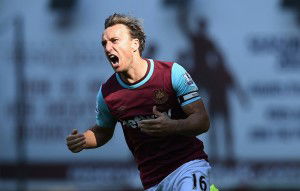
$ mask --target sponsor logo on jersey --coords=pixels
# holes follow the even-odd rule
[[[163,104],[167,102],[169,96],[168,95],[166,91],[162,89],[156,89],[158,90],[154,90],[154,95],[153,99],[156,104]]]
[[[151,115],[143,116],[139,115],[134,117],[134,118],[121,121],[123,127],[124,126],[125,126],[133,128],[138,128],[138,122],[142,120],[149,119],[155,119],[156,117],[157,116],[153,114]]]
[[[157,118],[157,116],[153,114],[152,115],[148,115],[142,116],[143,115],[138,115],[133,118],[128,119],[124,120],[121,121],[122,126],[124,126],[134,128],[138,128],[138,122],[144,120],[149,119],[153,119]],[[166,112],[162,112],[165,113],[171,118],[171,109],[170,109]]]

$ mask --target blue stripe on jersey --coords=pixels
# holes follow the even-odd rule
[[[184,68],[180,65],[176,63],[174,63],[172,67],[172,85],[174,90],[175,90],[177,97],[187,94],[191,92],[198,91],[198,87],[197,86],[194,82],[191,77]],[[181,103],[181,106],[183,106],[193,102],[199,99],[200,99],[199,95],[198,97],[193,98]]]
[[[149,72],[145,78],[146,79],[144,79],[140,82],[136,84],[130,85],[127,84],[122,81],[118,73],[116,73],[116,76],[117,80],[122,87],[129,89],[134,89],[139,87],[146,83],[150,78],[152,76],[154,69],[154,61],[151,59],[149,59],[150,63],[150,68]]]
[[[201,99],[201,97],[199,96],[194,98],[193,98],[189,100],[182,103],[181,106],[183,106],[189,104],[193,102]]]
[[[101,127],[103,127],[114,128],[117,122],[117,120],[113,117],[108,108],[103,97],[101,89],[102,89],[102,85],[99,90],[97,95],[96,110],[96,124]]]

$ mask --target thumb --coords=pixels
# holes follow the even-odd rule
[[[73,129],[72,134],[72,135],[76,135],[78,132],[78,130],[77,129]]]
[[[153,113],[158,116],[162,116],[164,114],[162,113],[157,110],[157,106],[154,106],[153,109]]]

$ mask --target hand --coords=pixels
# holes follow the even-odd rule
[[[85,147],[86,142],[85,137],[83,134],[78,134],[78,133],[77,129],[74,129],[70,135],[66,138],[66,143],[70,151],[74,152],[72,153],[77,153],[83,150]]]
[[[141,131],[153,136],[166,136],[175,133],[176,129],[176,120],[174,120],[170,119],[166,113],[162,113],[157,110],[156,106],[153,107],[153,113],[158,117],[155,119],[140,120],[138,127],[142,130]]]

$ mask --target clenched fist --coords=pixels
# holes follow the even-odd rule
[[[86,142],[85,137],[83,134],[79,134],[77,130],[78,129],[74,129],[71,134],[67,136],[66,141],[66,143],[70,151],[74,152],[72,153],[77,153],[83,150],[85,147]]]

